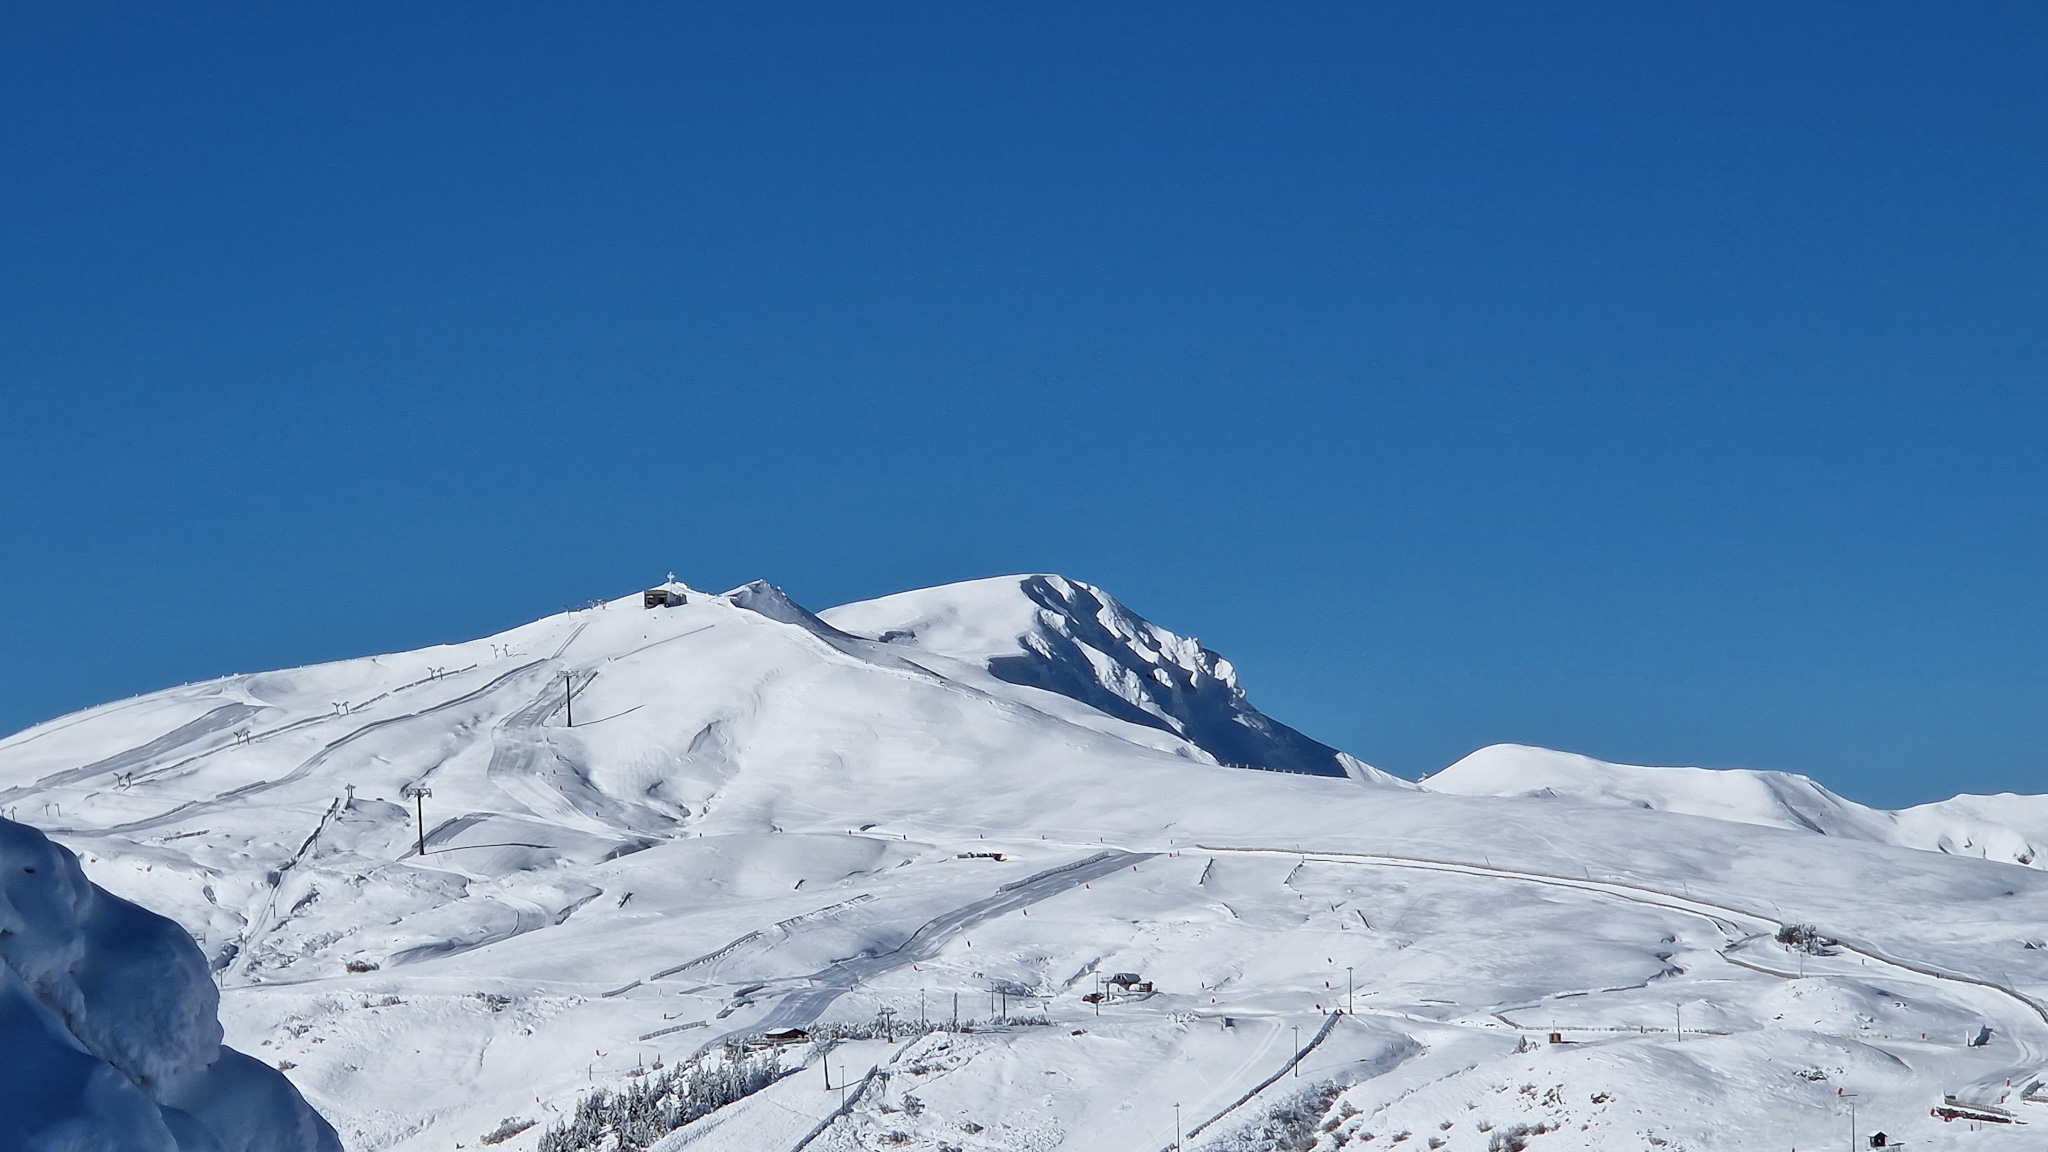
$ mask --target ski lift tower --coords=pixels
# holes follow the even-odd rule
[[[420,785],[406,785],[401,790],[401,797],[415,799],[418,822],[418,832],[417,851],[422,858],[426,853],[425,843],[423,799],[432,795],[431,789]]]

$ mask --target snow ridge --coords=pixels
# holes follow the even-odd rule
[[[1196,641],[1155,625],[1093,585],[1050,573],[986,579],[905,593],[828,610],[822,617],[833,625],[879,640],[918,648],[978,664],[1000,681],[1066,696],[1119,720],[1176,734],[1224,765],[1392,783],[1394,779],[1263,714],[1250,704],[1229,661]]]
[[[1766,770],[1644,766],[1611,763],[1578,754],[1514,744],[1484,747],[1422,781],[1424,790],[1454,795],[1563,800],[1662,811],[2031,866],[2042,865],[2042,846],[2048,845],[2048,796],[1962,796],[1899,810],[1882,810],[1850,801],[1802,774]]]

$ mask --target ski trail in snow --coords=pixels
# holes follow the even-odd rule
[[[141,783],[155,780],[204,759],[239,746],[251,745],[333,719],[330,714],[307,715],[269,729],[245,731],[243,741],[219,744],[166,763],[152,763],[174,749],[190,745],[200,737],[263,714],[267,707],[235,701],[220,705],[211,712],[145,744],[80,768],[65,770],[39,781],[0,792],[0,803],[28,791],[79,783],[97,774],[115,773],[149,765],[140,772],[130,771],[131,783]],[[426,676],[391,688],[353,707],[352,712],[360,711],[389,697],[478,668],[473,664],[453,672]]]
[[[611,838],[623,831],[637,833],[648,832],[633,820],[634,810],[591,783],[581,766],[563,757],[543,734],[545,723],[564,704],[551,679],[533,700],[505,717],[492,730],[493,747],[485,776],[510,800],[533,817]],[[709,625],[645,644],[620,655],[619,659],[708,630]],[[548,662],[558,662],[588,624],[586,620],[557,649]],[[572,692],[579,695],[596,673],[592,672]]]
[[[1326,1040],[1343,1017],[1343,1013],[1332,1013],[1312,1039],[1276,1071],[1221,1110],[1186,1131],[1183,1142],[1196,1136],[1246,1104],[1284,1077]],[[1159,1152],[1176,1152],[1176,1145],[1168,1144]]]
[[[882,1074],[879,1065],[873,1065],[841,1105],[834,1110],[795,1145],[789,1152],[801,1152],[819,1138],[839,1120],[850,1114],[859,1103],[873,1082]]]
[[[235,944],[236,954],[242,961],[242,974],[245,979],[252,976],[256,964],[255,943],[269,928],[269,923],[275,911],[276,902],[287,873],[300,863],[313,848],[321,833],[340,808],[342,801],[337,797],[319,820],[315,827],[292,857],[268,875],[268,890],[261,908],[248,922]]]
[[[159,692],[153,692],[87,708],[75,713],[36,725],[0,738],[0,751],[11,751],[46,737],[127,709],[172,699],[187,699],[204,696],[210,690],[235,678],[231,676],[184,685]]]
[[[1109,850],[1043,872],[999,888],[995,894],[932,918],[897,948],[885,953],[849,958],[804,978],[812,986],[787,993],[774,1009],[748,1027],[724,1034],[705,1044],[705,1049],[741,1036],[773,1030],[807,1026],[815,1022],[834,1001],[860,983],[906,965],[935,958],[953,936],[986,921],[1025,908],[1077,886],[1155,857],[1158,853],[1137,853]]]
[[[546,718],[562,705],[551,680],[532,701],[512,712],[493,728],[491,757],[486,768],[486,777],[513,803],[537,819],[607,837],[615,837],[622,828],[635,830],[624,806],[595,786],[578,766],[562,757],[540,732]]]
[[[32,782],[0,791],[0,803],[39,791],[78,783],[98,775],[113,775],[147,764],[168,753],[196,742],[210,735],[228,729],[257,714],[259,709],[240,702],[225,703],[141,745],[79,767],[62,770]]]
[[[471,692],[418,710],[369,722],[328,743],[285,775],[274,781],[258,781],[229,790],[207,799],[187,801],[155,816],[103,828],[53,828],[49,832],[80,835],[118,835],[154,829],[217,806],[229,800],[243,798],[302,780],[348,745],[361,738],[388,727],[413,721],[473,702],[499,689],[514,679],[547,661],[536,660],[510,670]]]

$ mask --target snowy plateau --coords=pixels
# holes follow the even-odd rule
[[[1493,746],[1417,784],[1394,778],[1254,710],[1223,657],[1140,618],[1099,589],[1053,575],[954,584],[811,613],[765,583],[710,595],[673,582],[472,642],[182,686],[55,719],[0,741],[0,814],[29,827],[0,826],[0,999],[9,1076],[72,1078],[13,1098],[75,1103],[75,1125],[201,1123],[239,1076],[243,1133],[214,1134],[221,1148],[317,1148],[329,1140],[282,1086],[287,1077],[354,1152],[645,1148],[699,1152],[1285,1149],[1440,1152],[1864,1148],[2035,1148],[2047,1127],[2048,797],[1968,797],[1896,812],[1862,807],[1793,774],[1621,766],[1536,748]],[[201,1134],[48,1143],[47,1147],[212,1148]],[[23,1147],[23,1111],[0,1118],[0,1147]]]

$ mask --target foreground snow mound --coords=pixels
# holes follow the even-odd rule
[[[340,1149],[335,1135],[278,1072],[222,1046],[217,993],[199,949],[175,924],[101,890],[86,879],[75,857],[31,828],[0,819],[0,1149],[210,1152],[325,1152]]]
[[[1053,574],[996,577],[904,593],[827,610],[822,618],[836,628],[978,665],[1002,681],[1064,695],[1116,718],[1176,734],[1223,764],[1336,777],[1351,776],[1392,783],[1393,778],[1262,714],[1248,702],[1229,661],[1198,643],[1152,624],[1094,586]]]

